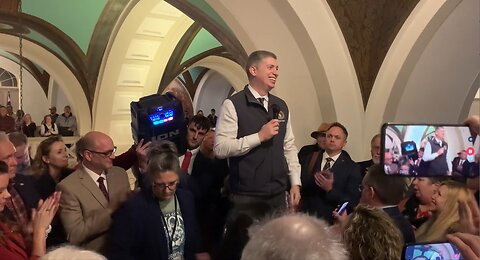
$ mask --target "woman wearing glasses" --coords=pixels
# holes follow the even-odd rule
[[[189,192],[178,187],[180,169],[177,152],[174,143],[165,141],[151,146],[148,156],[149,159],[145,179],[145,188],[138,193],[124,204],[113,217],[108,255],[108,259],[201,259],[208,259],[208,255],[198,254],[200,242],[198,235],[193,202],[193,195]]]

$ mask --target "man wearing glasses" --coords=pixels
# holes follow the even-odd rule
[[[76,152],[80,165],[79,169],[74,172],[58,184],[57,189],[63,192],[60,202],[60,214],[61,220],[66,232],[67,240],[71,243],[92,250],[103,253],[105,249],[106,240],[106,236],[111,224],[111,216],[125,199],[130,192],[130,187],[126,171],[121,168],[113,166],[112,160],[115,158],[115,153],[116,149],[111,138],[104,133],[92,131],[88,133],[77,141],[76,146]]]

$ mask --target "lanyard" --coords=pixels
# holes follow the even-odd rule
[[[166,230],[167,240],[169,252],[168,253],[170,256],[173,252],[173,241],[177,225],[178,220],[177,211],[178,207],[177,202],[177,198],[175,193],[174,198],[174,204],[175,220],[174,225],[171,236],[168,229],[167,221],[165,218],[165,216],[162,211],[162,222]]]

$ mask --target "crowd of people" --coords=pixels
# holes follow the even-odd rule
[[[35,137],[39,136],[46,137],[53,135],[70,136],[78,135],[77,128],[77,118],[72,114],[71,107],[67,105],[64,108],[64,112],[60,115],[58,114],[55,105],[49,108],[50,112],[44,116],[39,125],[38,125],[32,120],[32,116],[22,110],[18,110],[14,116],[13,109],[11,105],[4,106],[0,104],[0,131],[5,133],[18,132],[24,133],[28,137]]]
[[[472,176],[465,180],[457,180],[446,177],[417,177],[412,180],[385,175],[385,166],[380,164],[380,135],[374,136],[371,141],[371,160],[355,163],[345,149],[349,131],[339,122],[323,123],[311,135],[315,143],[296,150],[289,111],[285,101],[271,94],[278,76],[277,58],[272,52],[256,51],[249,56],[246,69],[249,83],[244,89],[225,100],[218,119],[212,109],[212,119],[199,114],[188,119],[186,139],[187,151],[181,155],[171,141],[139,142],[117,157],[113,138],[104,133],[93,130],[80,137],[75,146],[78,164],[70,169],[67,149],[59,133],[76,134],[69,106],[62,115],[49,114],[42,123],[50,134],[41,142],[33,159],[29,156],[27,134],[13,131],[0,137],[0,259],[54,259],[55,255],[68,259],[70,255],[82,255],[91,259],[280,259],[399,259],[406,243],[448,240],[459,248],[465,259],[478,259],[480,255],[480,212],[478,198],[479,176]],[[135,187],[130,186],[127,169],[132,169],[136,178]],[[478,135],[479,119],[468,123]],[[338,206],[348,201],[348,209],[340,212]]]

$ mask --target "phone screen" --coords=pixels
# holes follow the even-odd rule
[[[441,259],[458,260],[462,259],[460,252],[456,247],[448,242],[430,243],[414,244],[410,244],[405,246],[403,252],[403,258],[401,259],[408,260],[434,260]]]
[[[391,175],[432,177],[433,176],[443,176],[476,177],[479,173],[478,167],[479,161],[479,139],[476,135],[472,136],[467,126],[439,125],[391,124],[389,123],[382,126],[382,141],[381,162],[384,166],[385,172]]]
[[[349,203],[348,201],[346,202],[344,202],[341,206],[338,211],[338,214],[341,215],[346,209]]]

